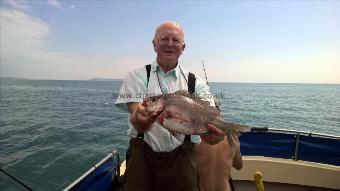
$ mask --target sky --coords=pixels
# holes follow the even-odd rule
[[[151,43],[156,27],[164,21],[173,20],[177,22],[184,28],[186,48],[179,61],[184,67],[200,76],[204,76],[202,61],[204,61],[208,80],[212,82],[275,83],[331,83],[340,84],[340,1],[268,1],[163,1],[69,0],[0,0],[0,76],[39,79],[74,80],[85,80],[93,78],[104,78],[123,79],[130,69],[143,66],[154,61],[156,56]]]

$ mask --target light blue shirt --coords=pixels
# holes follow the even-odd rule
[[[164,93],[173,93],[179,90],[187,90],[187,80],[189,72],[184,67],[177,65],[178,66],[165,74],[156,61],[151,64],[151,68],[149,82],[147,87],[147,73],[145,67],[131,70],[126,77],[119,92],[118,97],[115,104],[119,107],[127,110],[127,103],[132,102],[143,102],[143,99],[147,94],[152,95],[161,95]],[[180,139],[175,137],[166,129],[157,123],[154,123],[149,131],[144,134],[144,141],[152,147],[155,152],[168,152],[173,150],[184,142],[184,135],[180,135]],[[195,92],[201,98],[210,102],[214,107],[214,102],[209,90],[209,86],[207,86],[205,81],[200,78],[201,77],[196,76]],[[137,136],[137,132],[130,122],[129,123],[128,136],[132,138]],[[196,143],[200,143],[200,137],[197,135],[192,135],[191,138],[192,142]]]

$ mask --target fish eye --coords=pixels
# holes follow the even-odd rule
[[[151,97],[151,101],[154,102],[157,100],[153,97],[152,99]]]

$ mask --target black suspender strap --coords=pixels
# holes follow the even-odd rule
[[[188,87],[188,91],[190,94],[194,94],[195,90],[195,85],[196,79],[194,74],[190,72],[189,71],[188,78],[188,83],[187,81],[188,85],[187,83]],[[185,141],[191,141],[191,136],[189,135],[185,135]]]
[[[151,64],[147,64],[149,65],[145,65],[147,74],[147,88],[148,86],[149,81],[150,77],[151,65]]]
[[[195,86],[196,78],[194,74],[190,72],[189,71],[188,80],[188,91],[191,95],[192,94],[195,92]],[[150,77],[151,68],[151,64],[147,65],[145,65],[146,70],[147,74],[147,85],[148,85]]]
[[[137,135],[137,139],[138,138],[144,139],[144,133],[138,133]]]
[[[185,135],[185,139],[183,140],[188,141],[190,142],[191,140],[191,136],[189,135]]]
[[[149,65],[145,65],[146,70],[147,74],[147,87],[148,87],[150,76],[151,68],[151,64],[147,64]],[[137,138],[145,139],[144,138],[144,133],[138,133]]]
[[[188,80],[188,91],[191,95],[192,94],[195,92],[195,85],[196,79],[194,74],[190,72],[189,71]]]

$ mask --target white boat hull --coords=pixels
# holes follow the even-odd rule
[[[255,187],[254,177],[255,171],[260,171],[263,175],[264,186],[266,191],[278,191],[282,190],[301,191],[306,190],[311,191],[316,190],[320,191],[327,190],[340,190],[340,167],[336,166],[318,163],[302,161],[296,161],[289,159],[285,159],[256,156],[243,156],[244,167],[239,171],[233,169],[231,173],[236,190],[240,190],[244,191],[251,190],[253,191]]]

